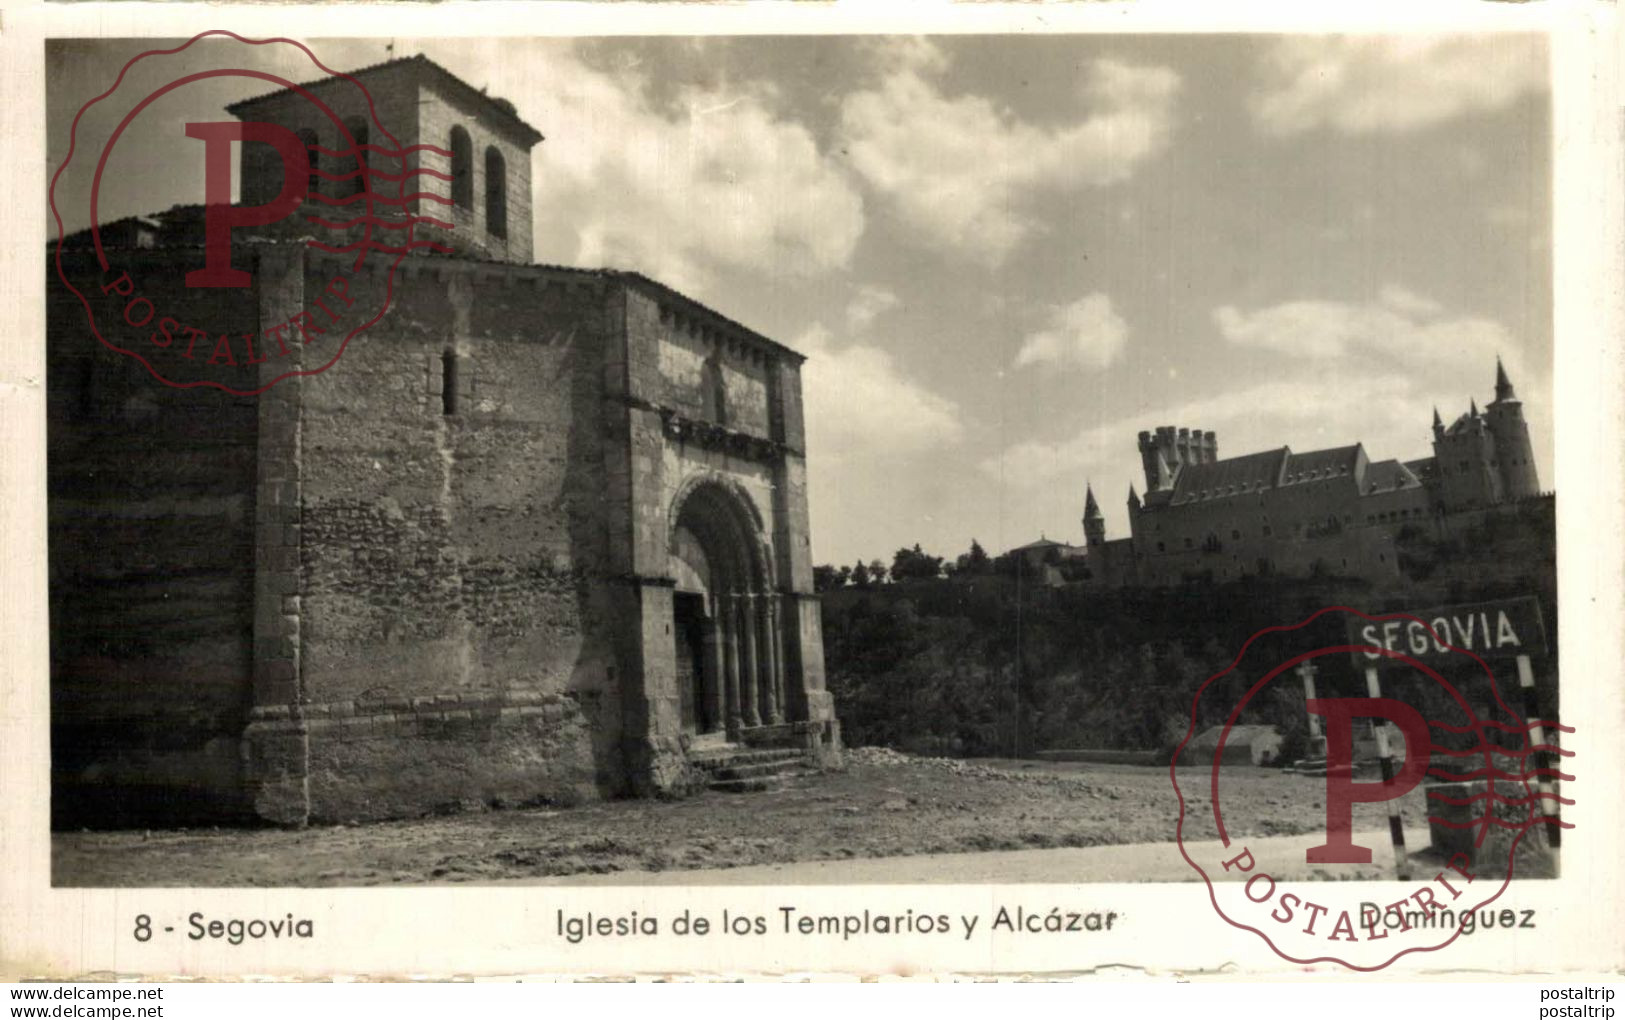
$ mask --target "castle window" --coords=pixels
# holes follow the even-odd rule
[[[467,131],[460,126],[454,126],[450,132],[449,145],[450,150],[451,198],[457,208],[472,209],[474,202],[474,181],[472,141]]]
[[[488,233],[497,238],[506,238],[508,233],[506,201],[507,196],[505,159],[495,147],[490,147],[486,150],[485,159],[486,186],[485,191],[486,215],[486,228]]]
[[[367,174],[368,154],[364,148],[369,142],[368,124],[363,118],[353,117],[345,120],[344,125],[353,143],[356,169],[355,176],[348,181],[349,185],[346,195],[358,194],[368,190]]]
[[[322,189],[319,171],[320,159],[320,151],[314,147],[318,145],[318,137],[315,131],[307,128],[298,131],[297,135],[306,149],[309,167],[309,172],[307,178],[307,195],[316,195],[321,193]]]
[[[721,425],[727,424],[727,402],[724,378],[717,355],[713,354],[703,363],[701,371],[701,413],[704,420]]]
[[[1184,545],[1187,550],[1193,548],[1193,542],[1191,538],[1187,537],[1184,540]]]
[[[458,400],[459,370],[458,357],[455,351],[449,349],[443,352],[441,360],[441,391],[443,415],[452,416],[458,414]]]
[[[1160,541],[1156,543],[1157,551],[1160,553],[1166,551],[1166,547],[1164,542]]]
[[[1241,534],[1239,530],[1233,528],[1232,532],[1232,536],[1233,540],[1240,540]]]
[[[1271,536],[1273,532],[1271,526],[1266,524],[1263,528],[1262,532],[1265,537]]]

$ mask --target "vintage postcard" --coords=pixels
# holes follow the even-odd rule
[[[2,404],[6,437],[3,965],[7,979],[88,975],[913,974],[1586,974],[1621,968],[1621,578],[1620,112],[1608,5],[1446,5],[1447,15],[1153,12],[1130,5],[778,10],[575,6],[62,6],[7,14],[5,134],[14,162]]]

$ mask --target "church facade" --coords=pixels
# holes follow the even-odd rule
[[[85,328],[85,309],[53,279],[49,288],[49,464],[54,809],[58,825],[143,804],[146,818],[260,818],[283,824],[404,816],[447,809],[681,792],[695,785],[694,753],[719,746],[795,747],[815,761],[839,754],[839,726],[824,681],[820,616],[811,575],[800,354],[639,273],[532,264],[529,150],[542,138],[506,103],[486,96],[421,56],[356,71],[401,147],[433,143],[411,157],[441,172],[413,186],[441,195],[437,238],[454,253],[408,256],[395,271],[389,310],[322,373],[284,378],[257,397],[158,385],[137,361],[103,350]],[[195,216],[183,209],[103,228],[112,267],[175,267],[176,286],[157,305],[250,336],[314,306],[340,280],[357,307],[382,307],[388,259],[352,273],[350,257],[272,235],[236,245],[233,262],[254,275],[250,289],[191,292],[178,282],[200,258]],[[321,150],[343,150],[331,124],[286,92],[232,106],[240,119],[281,123]],[[244,393],[327,355],[295,343],[286,359],[221,368]],[[261,147],[241,145],[242,201],[250,203],[281,186]],[[355,90],[331,79],[305,87],[365,131]],[[310,187],[329,196],[353,186],[315,164]],[[117,295],[86,289],[98,317],[118,316]],[[100,273],[88,252],[65,251],[69,272]]]
[[[1192,580],[1231,580],[1249,576],[1324,573],[1377,578],[1399,576],[1395,537],[1405,527],[1444,531],[1451,523],[1542,495],[1523,407],[1503,367],[1497,362],[1494,400],[1481,412],[1475,402],[1447,427],[1435,409],[1432,430],[1433,456],[1409,461],[1370,459],[1362,444],[1302,453],[1283,447],[1220,460],[1215,432],[1167,426],[1138,434],[1145,495],[1132,486],[1127,497],[1131,536],[1110,540],[1092,490],[1085,495],[1083,567],[1073,572],[1090,583],[1112,586],[1175,584]]]

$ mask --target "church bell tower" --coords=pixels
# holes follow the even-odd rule
[[[530,150],[543,136],[519,117],[512,102],[485,94],[423,55],[413,55],[301,86],[319,105],[295,90],[285,89],[239,102],[226,109],[243,121],[271,122],[292,130],[305,142],[310,161],[306,201],[300,211],[279,227],[340,248],[359,239],[363,218],[399,224],[409,215],[420,219],[409,230],[374,227],[373,242],[398,248],[411,241],[414,254],[444,254],[529,265],[533,260]],[[240,202],[253,206],[271,201],[283,187],[283,168],[279,154],[268,144],[239,144]]]

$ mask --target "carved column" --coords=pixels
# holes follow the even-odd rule
[[[704,709],[703,716],[705,724],[701,732],[714,732],[723,728],[726,715],[724,692],[724,669],[722,658],[721,622],[716,597],[711,597],[708,617],[703,623],[703,675]]]
[[[718,624],[721,630],[721,643],[723,656],[727,735],[730,740],[738,740],[742,724],[741,712],[740,655],[737,621],[737,597],[730,593],[718,595]]]
[[[759,686],[759,669],[757,628],[754,623],[756,598],[751,593],[737,595],[738,612],[736,617],[742,645],[742,660],[740,668],[740,689],[742,697],[742,722],[745,727],[755,727],[761,725],[757,707],[757,697]]]
[[[762,636],[762,698],[764,721],[776,724],[783,721],[779,688],[779,652],[774,637],[774,622],[776,618],[775,595],[768,593],[760,597],[759,625]]]

